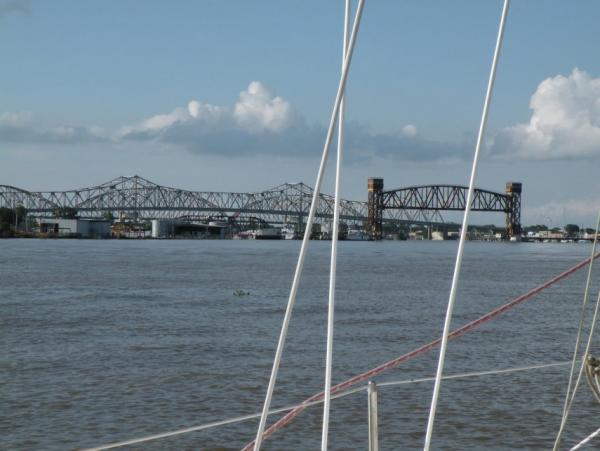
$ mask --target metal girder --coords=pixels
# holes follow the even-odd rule
[[[29,211],[51,211],[58,206],[36,192],[31,192],[15,187],[7,185],[0,185],[0,207],[10,208],[13,209],[21,205]]]
[[[121,217],[137,220],[213,217],[258,218],[269,223],[302,222],[308,215],[314,189],[303,183],[286,183],[265,191],[250,193],[189,191],[156,184],[139,176],[120,177],[100,185],[76,190],[33,192],[10,186],[0,186],[0,207],[14,208],[22,204],[31,216],[52,216],[58,208],[71,208],[76,210],[81,218],[99,218],[108,213]],[[389,210],[384,211],[382,221],[400,224],[427,224],[444,222],[439,212],[416,209]],[[347,222],[362,223],[367,220],[367,202],[341,200],[341,219]],[[330,221],[333,216],[334,197],[320,193],[316,217],[318,221]]]
[[[207,217],[226,216],[238,218],[257,217],[269,223],[300,222],[308,215],[314,189],[302,183],[291,184],[287,183],[265,191],[253,193],[215,192],[190,191],[159,185],[138,176],[120,177],[100,185],[76,190],[33,192],[10,186],[0,186],[0,207],[14,208],[18,205],[23,205],[31,216],[51,216],[58,208],[71,208],[77,210],[80,217],[98,218],[110,212],[116,217],[125,217],[136,220],[167,219],[186,217]],[[442,217],[416,211],[390,212],[383,220],[398,223],[443,222]],[[341,219],[348,222],[362,223],[367,217],[367,203],[358,201],[341,200]],[[321,193],[316,216],[318,220],[330,220],[333,216],[334,197]]]
[[[403,212],[407,220],[414,219],[422,219],[418,214],[426,216],[428,211],[432,223],[436,219],[441,219],[440,211],[460,211],[465,210],[468,187],[456,185],[430,185],[416,186],[383,191],[383,178],[370,178],[369,183],[369,216],[367,228],[374,239],[380,239],[382,228],[379,218],[394,211]],[[500,212],[506,214],[506,237],[520,237],[521,227],[520,223],[522,184],[517,182],[509,182],[506,186],[506,194],[479,189],[474,189],[471,207],[471,211]]]
[[[452,185],[425,185],[386,191],[382,192],[384,209],[436,210],[452,210],[459,211],[465,209],[468,187]],[[475,189],[471,207],[472,211],[483,211],[508,213],[510,209],[510,202],[507,195],[485,190]]]

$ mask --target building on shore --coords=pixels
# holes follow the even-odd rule
[[[94,238],[111,238],[111,221],[107,220],[73,219],[51,218],[40,218],[39,223],[40,233],[52,236],[65,237]]]
[[[151,221],[151,237],[156,239],[163,238],[200,238],[204,239],[209,238],[223,239],[229,237],[229,228],[228,224],[218,221],[211,221],[207,223],[191,222],[178,220],[156,219]]]

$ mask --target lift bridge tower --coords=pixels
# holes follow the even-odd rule
[[[507,211],[506,218],[506,231],[507,237],[519,237],[521,234],[521,202],[522,184],[517,182],[508,182],[506,185]]]
[[[383,199],[383,194],[384,182],[383,178],[369,178],[368,183],[368,200],[367,231],[373,240],[379,240],[382,238],[383,224],[383,212],[384,208]]]

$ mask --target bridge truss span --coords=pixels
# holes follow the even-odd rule
[[[57,205],[37,192],[31,192],[23,189],[8,185],[0,185],[0,207],[14,209],[19,206],[23,207],[28,211],[51,211],[59,206]]]
[[[441,211],[460,211],[465,209],[468,187],[457,185],[425,185],[408,187],[390,190],[384,190],[383,179],[371,178],[368,185],[369,200],[368,211],[369,222],[368,227],[371,234],[375,239],[381,238],[382,220],[386,211],[393,210],[430,211],[437,213]],[[506,237],[519,236],[521,231],[520,217],[521,213],[521,197],[522,187],[521,183],[508,182],[506,186],[506,193],[500,193],[476,188],[472,199],[471,210],[485,212],[501,212],[506,214]]]
[[[383,202],[386,209],[397,209],[462,211],[465,207],[468,187],[451,185],[424,185],[404,188],[383,192]],[[485,190],[475,189],[471,209],[474,211],[508,212],[510,208],[510,200],[506,195]]]
[[[241,222],[259,220],[272,224],[297,223],[300,230],[308,214],[314,190],[304,183],[286,183],[264,191],[251,193],[233,192],[193,191],[160,185],[139,176],[117,178],[99,185],[75,190],[34,192],[6,185],[0,185],[0,207],[15,208],[20,205],[26,208],[29,216],[40,217],[55,216],[59,210],[71,209],[81,218],[95,219],[110,216],[135,221],[148,221],[154,219],[166,219],[199,220],[213,218],[230,218]],[[342,200],[340,217],[343,221],[361,226],[367,221],[367,202]],[[400,224],[409,222],[428,223],[435,217],[427,212],[408,211],[396,212],[391,211],[386,216],[386,221]],[[334,197],[320,193],[316,214],[317,222],[329,222],[333,219]]]

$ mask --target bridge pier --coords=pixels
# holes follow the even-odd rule
[[[384,184],[383,178],[368,178],[368,206],[367,227],[367,231],[370,237],[375,240],[382,240],[383,222],[383,190]]]

